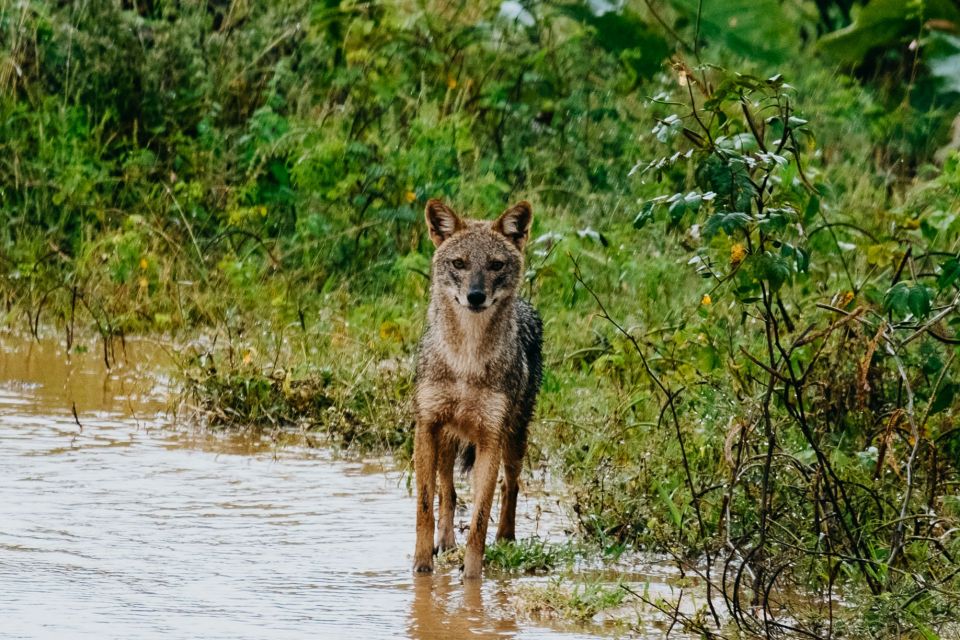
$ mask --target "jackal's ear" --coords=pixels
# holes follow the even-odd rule
[[[521,201],[505,211],[500,216],[493,224],[493,229],[507,237],[518,249],[522,250],[528,240],[532,219],[532,211],[530,203],[526,201]]]
[[[427,202],[425,210],[425,216],[430,236],[434,244],[438,247],[454,233],[464,226],[462,221],[456,213],[450,208],[439,200],[432,199]]]

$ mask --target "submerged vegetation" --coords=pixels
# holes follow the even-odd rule
[[[428,289],[430,245],[421,220],[425,201],[440,196],[470,215],[491,217],[521,197],[534,203],[535,218],[525,288],[545,319],[546,373],[527,465],[545,467],[575,496],[572,507],[584,535],[605,545],[668,552],[714,596],[679,622],[707,637],[749,635],[816,637],[948,637],[960,603],[960,430],[956,428],[960,289],[960,157],[949,139],[960,99],[960,9],[947,0],[816,0],[569,2],[110,1],[65,3],[0,0],[0,296],[6,326],[61,335],[67,350],[88,348],[91,327],[108,364],[126,334],[164,334],[179,344],[185,396],[213,428],[300,429],[348,448],[410,454],[412,353],[422,327]],[[532,543],[491,548],[487,559],[507,570],[550,570],[567,552]],[[580,593],[577,616],[625,596],[601,590]]]

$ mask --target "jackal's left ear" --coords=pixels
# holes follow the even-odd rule
[[[462,221],[456,213],[449,207],[437,199],[432,199],[427,202],[425,210],[425,216],[430,236],[436,247],[438,247],[448,238],[464,226]]]
[[[518,249],[523,250],[528,239],[532,220],[532,209],[530,203],[526,201],[521,201],[502,213],[493,224],[493,229],[507,237]]]

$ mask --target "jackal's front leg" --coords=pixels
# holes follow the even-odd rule
[[[441,434],[439,438],[438,462],[439,476],[439,516],[436,545],[439,552],[447,551],[456,547],[456,539],[454,529],[454,520],[456,505],[456,493],[454,485],[454,468],[456,460],[458,445],[456,438],[448,434]]]
[[[417,493],[416,542],[413,567],[415,572],[431,572],[433,568],[434,497],[437,468],[438,428],[433,424],[418,421],[415,434],[414,451],[414,459]]]
[[[474,468],[474,510],[467,542],[464,563],[464,579],[475,579],[481,577],[486,535],[500,463],[501,449],[499,439],[490,438],[490,441],[482,441],[477,444],[477,456]]]

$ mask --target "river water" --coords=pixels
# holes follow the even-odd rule
[[[538,578],[486,578],[481,585],[461,583],[456,568],[441,569],[434,576],[414,577],[410,572],[414,508],[404,475],[385,461],[344,461],[327,450],[288,446],[278,448],[268,441],[214,435],[168,425],[168,382],[160,372],[170,367],[163,350],[141,342],[128,345],[127,356],[107,371],[98,352],[74,355],[69,362],[55,341],[0,340],[0,638],[418,638],[584,638],[624,631],[593,625],[580,627],[518,616],[512,602],[519,582]],[[542,535],[537,498],[521,498],[517,536]],[[663,627],[655,624],[648,637],[662,637]],[[563,531],[562,516],[555,515],[554,528]]]

